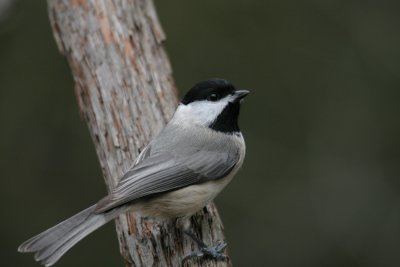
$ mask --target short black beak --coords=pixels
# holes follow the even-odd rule
[[[234,95],[236,99],[236,100],[240,100],[247,96],[250,92],[251,91],[245,90],[236,90]]]

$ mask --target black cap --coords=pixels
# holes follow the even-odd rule
[[[181,101],[181,103],[186,105],[192,102],[197,101],[204,100],[208,99],[212,94],[214,97],[218,97],[214,101],[222,98],[226,96],[235,92],[235,87],[228,81],[224,79],[217,78],[213,78],[208,80],[202,81],[194,85],[184,96]]]

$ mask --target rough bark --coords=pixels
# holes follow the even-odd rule
[[[52,29],[59,49],[69,63],[75,83],[75,91],[81,114],[87,124],[94,143],[108,189],[112,189],[125,171],[129,168],[140,151],[171,117],[178,101],[171,68],[162,44],[165,36],[158,20],[152,1],[146,0],[48,0],[49,13]],[[198,247],[176,227],[174,221],[159,221],[155,219],[144,219],[135,214],[121,215],[116,222],[121,253],[127,266],[180,266],[183,257]],[[211,204],[194,216],[192,221],[195,232],[208,244],[214,244],[219,240],[224,240],[223,227],[215,206]],[[218,262],[202,259],[187,261],[187,266],[228,266],[230,262]]]

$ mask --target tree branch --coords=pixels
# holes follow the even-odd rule
[[[152,1],[146,0],[48,0],[49,12],[52,29],[59,49],[69,63],[75,83],[75,90],[81,114],[88,125],[97,153],[108,189],[113,188],[125,171],[129,168],[140,151],[171,117],[178,102],[170,64],[161,42],[166,38],[157,17]],[[172,221],[158,221],[154,219],[145,219],[133,214],[121,215],[116,222],[121,253],[127,266],[180,266],[182,258],[198,247],[190,239],[182,234]],[[219,240],[224,240],[223,227],[215,206],[211,204],[195,215],[192,220],[195,232],[208,244],[214,244]],[[228,266],[229,262],[218,262],[202,259],[190,260],[189,266]]]

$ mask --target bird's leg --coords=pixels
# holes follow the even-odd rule
[[[194,231],[190,229],[190,222],[188,218],[179,218],[177,221],[177,225],[183,226],[183,232],[187,235],[194,241],[196,242],[199,248],[199,250],[191,253],[183,258],[183,262],[192,258],[199,257],[207,257],[218,260],[225,260],[228,258],[223,252],[227,245],[225,242],[220,241],[219,240],[215,246],[209,246],[205,244],[202,240],[195,235]],[[181,223],[184,222],[184,224]]]
[[[218,260],[225,260],[228,258],[227,257],[223,252],[227,245],[227,244],[221,241],[218,241],[216,246],[208,246],[191,231],[184,231],[185,234],[189,236],[198,244],[199,250],[200,251],[193,252],[188,255],[184,257],[183,261],[196,257],[209,257]]]

